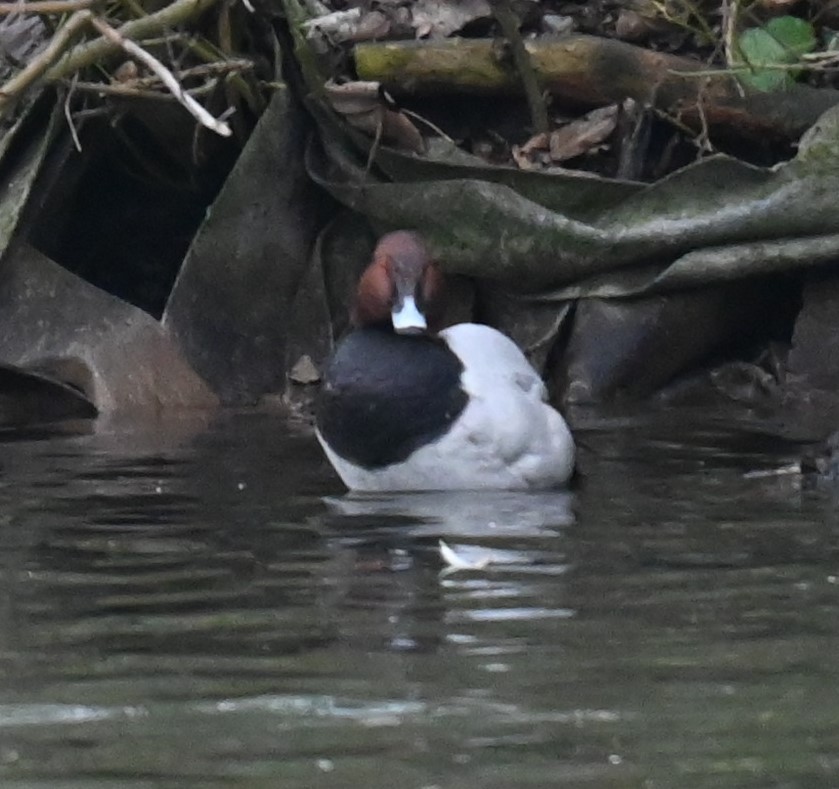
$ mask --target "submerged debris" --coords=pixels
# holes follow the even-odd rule
[[[446,543],[441,538],[439,541],[439,552],[446,565],[443,572],[448,574],[456,571],[465,570],[480,570],[484,569],[493,563],[492,555],[488,553],[474,560],[470,560],[455,551]]]

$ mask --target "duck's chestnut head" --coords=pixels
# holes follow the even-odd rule
[[[381,237],[375,249],[372,261],[363,274],[358,285],[352,319],[355,326],[391,326],[399,334],[420,334],[436,330],[443,312],[444,278],[436,263],[432,261],[424,242],[418,234],[408,231],[397,231]]]

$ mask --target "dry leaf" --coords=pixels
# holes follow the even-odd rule
[[[797,461],[786,465],[771,469],[763,469],[746,472],[741,476],[746,479],[756,479],[788,475],[798,475],[802,473],[802,467],[801,462]]]
[[[114,83],[130,83],[137,79],[139,75],[139,68],[136,62],[132,60],[126,60],[113,73],[111,81]]]
[[[618,105],[611,105],[590,112],[581,118],[551,133],[549,146],[551,159],[558,162],[565,161],[581,155],[601,144],[610,136],[616,127],[618,116]]]
[[[486,554],[475,560],[470,560],[459,554],[455,551],[446,543],[441,538],[439,541],[439,549],[441,557],[447,566],[443,572],[453,572],[459,570],[479,570],[484,569],[492,563],[492,555]]]
[[[511,155],[517,166],[523,170],[530,170],[535,169],[535,167],[529,156],[523,153],[521,147],[514,144],[511,148]]]
[[[384,140],[402,149],[420,153],[425,152],[425,144],[421,134],[408,117],[401,112],[387,106],[382,100],[380,83],[376,82],[357,81],[340,84],[329,81],[324,86],[327,99],[334,110],[345,117],[352,126],[374,137],[381,131],[381,135]]]
[[[492,16],[492,12],[488,0],[417,0],[412,6],[412,14],[416,37],[444,38],[458,31],[471,22]]]
[[[550,35],[559,36],[568,35],[575,31],[576,26],[575,19],[571,16],[566,16],[555,14],[546,14],[542,17],[541,24],[544,32]]]
[[[529,154],[535,151],[544,151],[549,149],[549,135],[543,132],[535,135],[528,140],[521,146],[520,151],[524,154]]]
[[[352,41],[357,43],[359,42],[379,40],[387,38],[391,30],[391,25],[387,17],[379,11],[371,11],[363,16],[352,36]]]
[[[332,42],[337,44],[353,40],[362,19],[362,11],[358,7],[342,11],[338,11],[322,16],[311,19],[302,24],[307,33],[307,38],[311,39],[320,36],[325,36]]]
[[[631,42],[638,42],[646,40],[655,30],[655,25],[647,18],[631,9],[623,8],[619,11],[615,26],[615,34],[618,39]]]
[[[538,169],[542,163],[535,160],[539,154],[549,150],[549,135],[545,133],[538,133],[525,142],[522,146],[513,145],[511,148],[511,154],[518,167],[523,170],[529,170]]]
[[[334,110],[343,115],[350,115],[369,112],[381,105],[380,90],[380,83],[372,81],[353,81],[339,84],[330,80],[324,86],[327,99]]]

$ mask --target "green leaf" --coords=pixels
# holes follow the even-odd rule
[[[787,71],[766,69],[759,66],[772,65],[785,62],[786,51],[782,45],[763,28],[752,28],[747,30],[739,38],[739,48],[745,61],[753,69],[740,75],[741,80],[747,85],[761,91],[771,91],[785,86],[791,83],[792,79]]]
[[[772,19],[763,27],[747,29],[738,39],[739,51],[745,63],[751,67],[751,71],[741,75],[741,80],[747,85],[761,91],[772,91],[791,85],[799,69],[794,68],[803,54],[813,51],[816,46],[815,32],[811,24],[799,18],[791,16],[783,16]],[[788,64],[788,69],[776,68]],[[774,68],[760,68],[765,66],[771,66]]]
[[[787,50],[790,57],[789,62],[795,62],[804,54],[814,51],[817,43],[814,28],[809,22],[794,16],[781,16],[771,20],[766,24],[764,29],[783,47]]]

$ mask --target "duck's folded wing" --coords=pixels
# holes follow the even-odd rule
[[[460,383],[471,400],[460,420],[469,440],[481,453],[487,465],[502,465],[532,484],[544,481],[561,482],[570,476],[573,465],[573,441],[564,420],[556,410],[546,403],[546,392],[543,382],[520,350],[510,339],[490,327],[474,324],[460,324],[444,331],[440,334],[464,365]]]

